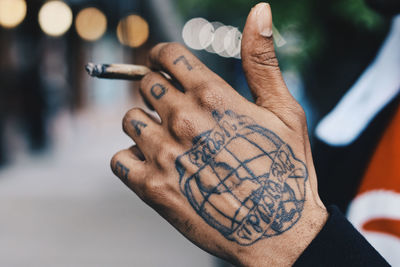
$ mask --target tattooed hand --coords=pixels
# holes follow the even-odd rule
[[[248,102],[219,77],[211,71],[181,45],[170,43],[159,44],[149,53],[152,67],[168,73],[185,91],[180,91],[159,73],[153,72],[145,76],[141,82],[141,92],[144,98],[160,115],[161,123],[154,119],[141,109],[135,108],[128,112],[123,121],[123,129],[137,144],[114,155],[111,163],[113,171],[141,198],[195,244],[213,254],[226,259],[237,265],[250,266],[291,265],[321,229],[327,217],[327,213],[317,193],[317,181],[312,159],[304,112],[290,94],[282,78],[274,52],[271,27],[272,21],[270,7],[266,4],[258,4],[250,13],[244,30],[242,42],[242,54],[243,66],[249,85],[256,100],[256,104]]]

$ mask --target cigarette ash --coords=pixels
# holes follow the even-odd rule
[[[97,77],[103,74],[105,70],[105,68],[109,65],[101,64],[88,63],[85,67],[86,70],[90,76]]]

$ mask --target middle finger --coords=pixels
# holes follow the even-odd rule
[[[140,90],[142,95],[145,99],[157,112],[160,116],[162,122],[166,121],[166,120],[177,106],[181,104],[186,102],[185,95],[178,90],[166,79],[159,73],[154,72],[150,72],[143,78],[140,84]]]

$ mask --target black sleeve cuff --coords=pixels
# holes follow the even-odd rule
[[[325,225],[320,232],[297,260],[293,266],[390,266],[385,260],[351,224],[335,206],[331,206],[327,208],[330,215]]]

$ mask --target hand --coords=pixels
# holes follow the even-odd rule
[[[256,100],[256,104],[247,101],[218,76],[210,70],[181,45],[172,43],[158,44],[150,53],[151,68],[165,71],[184,88],[184,92],[179,91],[162,74],[151,72],[142,79],[140,89],[145,100],[153,106],[161,118],[160,123],[141,109],[135,108],[129,111],[123,119],[123,130],[136,142],[135,146],[117,153],[110,162],[114,173],[141,198],[191,241],[208,252],[228,260],[237,265],[247,266],[292,265],[299,256],[321,229],[327,217],[327,213],[317,193],[317,182],[309,143],[305,116],[301,107],[290,94],[282,78],[274,51],[272,36],[272,20],[269,5],[261,3],[252,9],[247,20],[242,39],[242,54],[243,66],[249,85]]]

